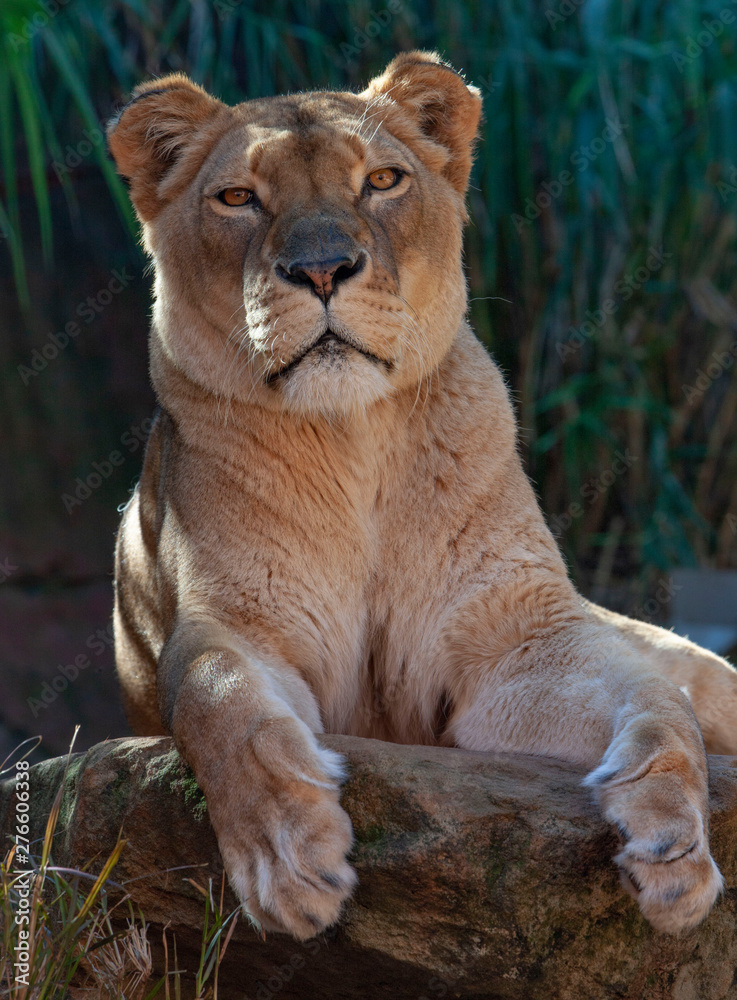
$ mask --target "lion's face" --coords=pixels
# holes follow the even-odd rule
[[[465,191],[480,107],[477,93],[433,56],[417,53],[400,56],[363,94],[313,93],[251,101],[230,109],[179,76],[144,86],[110,129],[110,145],[121,172],[132,180],[132,194],[157,271],[156,333],[173,363],[214,393],[276,405],[302,415],[345,415],[403,388],[417,385],[437,367],[457,332],[466,308],[465,283],[460,264]]]

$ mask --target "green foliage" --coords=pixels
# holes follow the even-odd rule
[[[471,0],[450,4],[432,0],[395,0],[390,4],[245,0],[69,0],[31,29],[38,2],[5,0],[0,18],[4,49],[0,64],[0,226],[8,237],[19,295],[27,301],[18,207],[18,171],[27,171],[36,197],[40,239],[49,259],[52,249],[47,166],[98,124],[142,77],[182,69],[229,102],[303,87],[359,87],[399,49],[437,48],[481,88],[486,115],[470,195],[472,222],[466,239],[472,322],[511,379],[529,452],[529,468],[580,583],[608,584],[601,574],[602,546],[611,547],[608,575],[657,575],[676,563],[737,563],[736,430],[737,312],[734,305],[737,157],[737,12],[718,3],[602,0],[563,4],[558,0]],[[100,144],[89,157],[105,173],[115,205],[126,214],[124,195]],[[73,178],[63,174],[60,181],[73,209]],[[619,454],[635,456],[621,473]]]
[[[24,261],[18,197],[19,142],[13,130],[14,123],[22,140],[37,208],[42,251],[47,264],[52,264],[52,235],[48,167],[49,161],[64,163],[65,154],[58,136],[68,130],[71,123],[93,129],[100,127],[94,105],[94,88],[85,69],[90,70],[82,55],[85,40],[70,25],[66,5],[53,0],[4,0],[0,10],[0,159],[3,187],[0,197],[0,228],[9,245],[19,299],[26,312],[30,306]],[[135,233],[132,216],[124,188],[106,155],[104,141],[93,145],[93,155],[109,186],[111,195],[123,217]],[[74,194],[67,171],[57,175],[70,205],[74,209]]]

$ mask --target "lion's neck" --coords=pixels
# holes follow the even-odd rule
[[[184,372],[166,352],[154,332],[151,345],[151,370],[159,402],[174,420],[181,439],[202,453],[234,460],[250,461],[250,449],[238,446],[241,440],[255,441],[274,452],[292,458],[296,466],[304,465],[305,470],[321,469],[333,479],[360,480],[367,490],[379,489],[382,478],[393,471],[409,472],[410,466],[421,473],[422,462],[438,449],[461,454],[480,436],[506,453],[515,446],[514,418],[506,389],[497,368],[469,329],[465,327],[436,371],[421,383],[375,403],[364,412],[338,419],[298,417],[285,411],[273,402],[256,398],[246,401],[216,394]]]

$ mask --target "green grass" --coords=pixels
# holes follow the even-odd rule
[[[53,243],[48,194],[49,166],[146,76],[182,69],[229,102],[304,87],[359,87],[398,50],[416,46],[438,49],[480,86],[484,94],[485,121],[469,199],[472,215],[466,250],[473,324],[509,377],[518,403],[528,464],[548,516],[563,516],[576,501],[581,508],[560,537],[578,582],[606,587],[618,577],[639,577],[644,588],[674,565],[737,566],[737,418],[736,361],[707,379],[704,391],[689,392],[711,363],[737,341],[735,298],[737,207],[737,24],[719,22],[721,3],[590,0],[561,20],[558,0],[470,0],[452,4],[404,0],[375,33],[372,26],[385,4],[247,0],[72,1],[16,50],[14,42],[38,6],[30,0],[5,0],[0,17],[3,51],[0,60],[0,226],[6,233],[19,295],[29,309],[23,250],[29,239],[41,242],[51,267]],[[84,161],[104,172],[112,207],[131,223],[124,192],[99,144]],[[36,195],[37,231],[20,233],[17,180],[22,174]],[[571,350],[571,335],[610,298],[614,308]],[[627,449],[636,460],[600,492],[594,486]],[[60,181],[74,212],[74,171]],[[722,28],[697,41],[704,17]],[[647,268],[650,247],[664,252],[660,266]],[[555,188],[566,170],[572,180]]]
[[[56,866],[52,857],[53,838],[62,808],[66,774],[49,814],[40,855],[22,856],[14,844],[0,863],[0,997],[4,1000],[67,1000],[71,987],[92,1000],[151,1000],[181,996],[184,972],[177,965],[176,938],[166,926],[161,933],[166,965],[162,975],[154,974],[149,925],[141,912],[136,910],[126,889],[113,880],[115,867],[126,845],[121,838],[97,874]],[[204,902],[199,963],[193,974],[196,1000],[217,1000],[219,970],[238,919],[238,910],[228,913],[224,909],[225,877],[223,873],[219,898],[213,892],[212,879],[206,889],[191,878],[187,880],[202,895]],[[27,922],[15,920],[21,910],[19,893],[26,890],[26,871],[33,875]],[[28,947],[28,969],[22,977],[16,974],[15,957],[24,957],[21,946]]]

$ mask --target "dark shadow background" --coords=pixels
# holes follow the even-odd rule
[[[0,15],[0,325],[2,475],[0,487],[0,751],[33,733],[43,733],[45,753],[63,752],[76,722],[83,722],[79,747],[128,731],[118,704],[111,654],[112,555],[119,505],[125,503],[140,469],[143,436],[155,402],[148,383],[146,346],[151,280],[122,187],[105,155],[103,124],[142,78],[180,69],[229,102],[300,88],[361,88],[399,49],[437,48],[483,92],[486,116],[472,181],[466,255],[474,327],[503,367],[518,402],[526,464],[579,587],[605,604],[657,621],[668,621],[670,597],[665,582],[675,567],[737,568],[737,253],[737,11],[731,4],[579,0],[352,3],[231,0],[125,0],[4,0]]]

